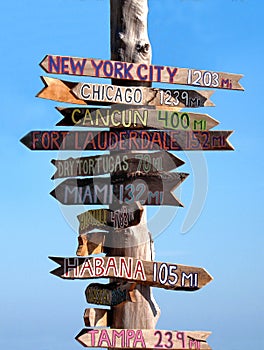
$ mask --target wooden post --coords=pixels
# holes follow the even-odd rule
[[[151,60],[151,47],[148,37],[147,28],[148,0],[110,0],[111,22],[111,59],[114,60],[136,63],[144,63],[149,64]],[[159,308],[153,297],[152,292],[150,287],[137,284],[135,291],[136,302],[126,302],[116,306],[112,307],[112,317],[111,328],[132,329],[154,329],[156,325],[160,312]],[[139,225],[110,233],[106,236],[107,255],[112,256],[122,256],[140,258],[138,259],[154,261],[154,247],[150,232],[147,227],[146,214],[144,209]],[[132,82],[129,81],[113,80],[113,84],[126,86],[130,85],[137,86],[150,86],[150,83]],[[114,278],[111,282],[115,281]]]

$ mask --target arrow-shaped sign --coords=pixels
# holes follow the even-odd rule
[[[82,179],[68,179],[59,184],[50,194],[64,205],[110,205],[115,204],[117,205],[124,204],[128,205],[139,201],[141,205],[162,205],[183,206],[181,202],[177,199],[173,193],[174,189],[177,187],[187,178],[188,174],[184,173],[170,173],[164,172],[155,174],[136,174],[130,175],[126,173],[120,174],[118,176],[110,178],[103,177]]]
[[[139,224],[142,216],[143,208],[138,206],[136,202],[134,206],[123,206],[119,209],[115,210],[106,209],[90,210],[80,214],[77,217],[79,221],[79,234],[82,235],[86,234],[86,233],[95,229],[108,230],[113,228],[116,229],[123,229],[134,226]]]
[[[50,272],[54,275],[64,279],[83,279],[106,278],[116,278],[139,283],[150,286],[172,290],[176,290],[195,291],[207,285],[213,278],[205,269],[201,268],[168,263],[160,262],[145,261],[130,257],[103,257],[85,258],[75,257],[71,258],[53,257],[49,258],[61,266]]]
[[[141,87],[126,87],[107,84],[89,83],[76,83],[48,77],[40,77],[45,85],[45,86],[37,95],[37,97],[48,99],[61,102],[77,104],[99,104],[103,105],[116,104],[130,105],[147,106],[160,106],[168,108],[181,108],[185,107],[192,108],[215,106],[209,98],[210,98],[214,91],[203,90],[199,91],[191,90],[180,90],[164,89]]]
[[[149,329],[106,329],[84,329],[76,336],[76,340],[81,343],[84,347],[103,348],[130,349],[140,348],[151,349],[155,349],[162,348],[176,350],[198,349],[200,350],[211,349],[211,348],[206,341],[212,332],[200,331],[173,331]]]
[[[127,301],[136,302],[136,299],[134,291],[136,284],[130,282],[118,283],[114,282],[114,283],[107,284],[93,283],[89,285],[86,289],[85,293],[87,302],[92,304],[96,304],[110,306],[115,306]]]
[[[133,63],[105,60],[90,58],[81,58],[68,56],[46,55],[40,65],[47,73],[56,74],[61,74],[96,77],[101,78],[108,78],[130,80],[145,82],[156,82],[185,85],[191,85],[195,86],[235,90],[244,90],[238,81],[244,76],[240,74],[236,74],[203,70],[163,66],[157,65],[148,65],[144,63]]]
[[[119,130],[97,132],[93,131],[31,131],[20,140],[27,147],[32,150],[48,150],[53,151],[76,150],[78,151],[83,150],[116,151],[147,150],[156,151],[161,149],[166,150],[179,151],[183,150],[196,151],[202,150],[206,151],[211,150],[232,150],[234,149],[228,140],[233,131],[185,131],[181,130],[177,131],[142,131],[129,129],[125,131],[117,131]]]
[[[110,108],[55,108],[65,117],[55,125],[60,126],[76,126],[80,127],[113,128],[120,128],[125,129],[129,128],[138,129],[178,130],[196,130],[198,131],[209,130],[218,125],[220,123],[207,114],[191,113],[151,108],[140,108],[134,107],[132,108],[117,106]]]
[[[132,173],[137,172],[152,173],[162,171],[169,171],[181,166],[184,162],[172,154],[165,151],[161,151],[149,154],[147,153],[138,153],[134,152],[128,153],[119,152],[108,155],[100,155],[91,157],[71,158],[64,160],[57,160],[53,159],[51,162],[56,166],[57,170],[51,179],[69,177],[90,176],[94,176],[107,174],[111,174],[119,172],[127,172]]]

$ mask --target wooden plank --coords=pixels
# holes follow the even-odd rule
[[[77,104],[94,104],[94,103],[103,105],[118,104],[126,105],[149,106],[160,106],[168,108],[182,108],[186,107],[191,108],[205,107],[214,106],[213,102],[208,98],[215,92],[211,90],[202,90],[198,91],[192,90],[181,90],[163,89],[143,87],[124,87],[107,84],[89,83],[76,83],[48,77],[40,77],[46,86],[37,94],[37,97],[48,99],[61,102]]]
[[[137,81],[144,82],[159,82],[164,83],[186,85],[234,90],[244,90],[239,81],[244,75],[229,73],[175,67],[171,67],[160,65],[154,65],[142,63],[132,63],[106,60],[90,58],[85,58],[66,56],[50,55],[46,55],[40,65],[47,73],[54,74],[62,74],[103,78],[112,78],[116,79]]]
[[[218,125],[220,123],[207,114],[203,114],[186,112],[172,111],[164,109],[147,108],[127,107],[115,106],[117,107],[105,108],[55,108],[65,117],[55,125],[60,126],[75,126],[82,127],[111,128],[120,128],[125,129],[129,128],[138,129],[178,130],[196,130],[198,131],[209,130]]]
[[[103,232],[89,232],[91,233],[81,234],[78,237],[78,247],[76,253],[77,256],[86,256],[94,254],[99,254],[104,252],[105,233]]]
[[[82,235],[86,233],[95,229],[107,230],[118,229],[123,229],[134,226],[139,224],[141,219],[143,209],[136,202],[134,206],[122,206],[120,209],[114,210],[107,209],[89,210],[85,212],[78,215],[77,218],[79,221],[79,234]]]
[[[87,302],[92,304],[96,304],[110,306],[116,306],[128,301],[133,302],[137,302],[134,293],[134,289],[137,284],[129,282],[118,283],[114,282],[107,284],[93,283],[89,285],[86,289],[85,293]]]
[[[150,173],[173,170],[185,163],[182,160],[171,154],[165,151],[161,151],[149,154],[145,153],[127,152],[126,153],[122,152],[115,153],[104,155],[106,154],[91,157],[69,158],[65,160],[54,159],[50,162],[57,168],[56,172],[51,179],[68,177],[91,176],[110,174],[127,171],[129,173],[139,172]]]
[[[107,309],[91,308],[86,308],[84,314],[84,323],[86,327],[108,327],[109,325],[109,320],[111,317],[111,311]]]
[[[130,349],[135,348],[155,349],[160,348],[168,348],[173,350],[200,349],[202,350],[211,348],[206,341],[209,336],[210,336],[211,332],[201,331],[170,331],[166,330],[144,329],[84,329],[74,338],[85,347],[102,348]]]
[[[174,173],[162,172],[151,174],[131,174],[123,173],[111,178],[101,177],[96,178],[74,179],[68,179],[59,184],[50,194],[60,202],[66,205],[108,205],[119,206],[123,204],[131,204],[139,201],[141,205],[162,205],[183,206],[181,202],[174,196],[173,191],[187,178],[188,174],[184,173]]]
[[[50,272],[54,275],[64,279],[83,279],[106,278],[112,278],[123,279],[155,287],[173,290],[195,291],[205,286],[214,278],[203,268],[160,262],[146,261],[130,257],[114,257],[74,258],[51,257],[49,258],[61,266]]]
[[[54,151],[74,150],[81,151],[79,150],[120,151],[151,151],[164,150],[179,151],[183,150],[194,151],[207,151],[234,150],[228,139],[233,131],[166,131],[139,131],[130,129],[125,131],[117,131],[119,130],[97,132],[93,131],[33,131],[24,136],[20,141],[31,150],[45,150]]]

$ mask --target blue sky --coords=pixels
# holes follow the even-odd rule
[[[217,130],[236,130],[231,139],[235,152],[209,152],[192,157],[189,153],[175,153],[187,163],[180,170],[191,174],[182,185],[180,195],[185,208],[179,209],[173,221],[161,232],[157,231],[154,218],[158,216],[157,209],[148,208],[149,226],[155,236],[156,260],[204,267],[213,275],[214,281],[204,288],[194,293],[154,290],[154,294],[162,312],[157,329],[212,330],[209,342],[213,349],[244,350],[263,347],[263,253],[263,149],[262,85],[263,79],[263,3],[252,0],[213,0],[149,0],[149,35],[153,52],[152,62],[156,64],[245,74],[241,82],[246,92],[217,90],[212,98],[217,107],[200,109],[221,122]],[[77,234],[69,212],[65,212],[49,194],[54,187],[51,177],[55,169],[49,161],[57,156],[55,152],[30,152],[18,140],[31,130],[53,130],[60,116],[54,108],[58,103],[34,98],[42,86],[39,76],[44,74],[38,64],[46,54],[66,55],[107,59],[110,57],[109,4],[108,0],[48,0],[44,2],[9,0],[0,4],[1,73],[1,125],[0,132],[2,237],[0,343],[1,349],[18,350],[73,350],[81,347],[73,338],[83,327],[82,314],[87,306],[84,295],[87,281],[63,281],[48,273],[55,266],[47,256],[74,256],[77,244]],[[204,202],[203,210],[194,225],[185,221],[193,201],[193,195],[201,200],[196,212]]]

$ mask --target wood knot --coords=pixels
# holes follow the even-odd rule
[[[150,44],[146,43],[147,44],[142,44],[140,41],[138,44],[137,42],[136,48],[137,52],[146,54],[148,53],[150,48]]]

